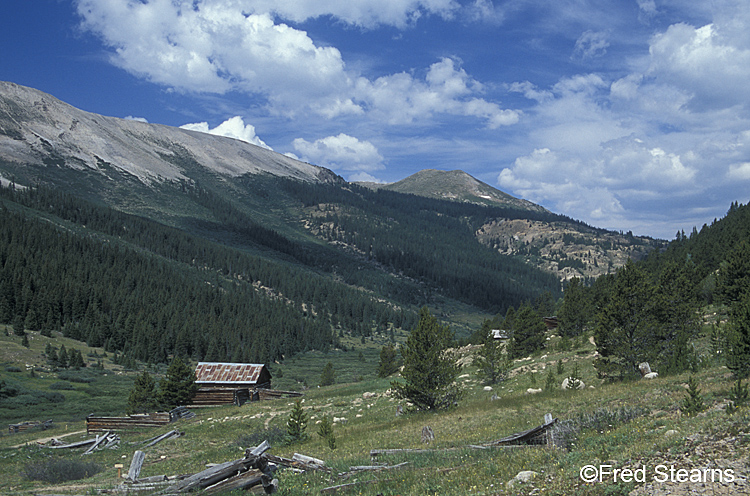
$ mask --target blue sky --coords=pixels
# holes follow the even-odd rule
[[[329,168],[349,180],[396,181],[425,168],[463,170],[494,187],[596,226],[671,239],[678,229],[691,230],[724,215],[732,201],[748,202],[750,177],[750,2],[743,0],[684,1],[677,0],[289,0],[38,0],[13,2],[5,7],[1,23],[0,79],[37,88],[87,111],[233,136]]]

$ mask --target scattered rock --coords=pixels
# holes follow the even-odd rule
[[[536,478],[539,474],[533,471],[521,471],[512,479],[505,484],[508,489],[512,489],[518,484],[524,484],[529,482]]]
[[[542,392],[543,390],[541,389],[529,388],[526,390],[526,394],[537,394]]]
[[[570,378],[566,378],[562,381],[561,388],[561,389],[566,390],[568,389],[568,385],[570,381]],[[585,388],[585,385],[583,381],[578,380],[575,389],[581,390]]]
[[[653,379],[659,376],[657,372],[652,372],[650,373],[646,374],[641,378],[646,379]]]
[[[483,390],[488,392],[493,390],[494,389],[490,386],[485,386],[483,389]]]

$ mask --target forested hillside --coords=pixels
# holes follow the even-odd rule
[[[211,360],[267,361],[308,349],[326,349],[337,343],[333,328],[340,327],[356,332],[362,330],[361,324],[387,321],[398,327],[410,325],[411,313],[386,305],[360,290],[332,282],[329,278],[278,262],[273,262],[143,219],[90,204],[53,190],[35,189],[19,192],[2,188],[2,214],[0,218],[0,322],[13,324],[17,330],[61,330],[65,335],[114,351],[121,351],[143,361],[164,361],[169,353]]]
[[[577,278],[569,284],[559,311],[560,331],[564,337],[574,338],[592,330],[600,357],[595,362],[600,377],[627,376],[637,375],[639,363],[648,362],[662,373],[697,370],[719,358],[740,378],[750,375],[750,244],[750,207],[734,203],[724,218],[693,232],[688,237],[681,231],[665,250],[653,252],[642,262],[629,262],[614,274],[600,277],[591,287],[584,287]],[[702,325],[707,305],[714,305],[712,313],[724,316],[712,319],[714,324],[727,320],[729,325],[713,325],[708,332]],[[710,338],[711,351],[700,350],[694,345],[700,337]]]
[[[64,335],[145,361],[160,362],[172,354],[207,360],[268,361],[311,349],[325,350],[337,344],[340,335],[361,336],[413,327],[418,308],[439,298],[461,301],[475,312],[498,311],[545,291],[558,291],[557,278],[511,257],[504,257],[479,244],[473,236],[476,226],[495,215],[522,215],[515,211],[451,203],[389,192],[375,192],[346,183],[322,185],[288,179],[244,177],[234,186],[250,195],[260,191],[275,198],[268,209],[283,208],[287,218],[281,232],[262,225],[243,203],[196,184],[176,183],[163,186],[184,197],[186,205],[201,205],[207,214],[182,216],[172,227],[46,187],[0,189],[3,213],[0,223],[0,320],[19,330],[62,331]]]

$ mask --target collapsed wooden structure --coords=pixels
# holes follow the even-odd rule
[[[32,429],[38,428],[44,430],[51,428],[53,424],[53,420],[48,420],[44,421],[27,421],[19,423],[13,424],[9,424],[9,433],[12,434],[26,431]]]
[[[271,448],[267,440],[258,446],[247,449],[243,458],[213,465],[198,473],[171,477],[166,475],[141,477],[140,473],[146,457],[145,453],[140,450],[135,451],[124,482],[112,491],[116,493],[160,490],[158,494],[171,495],[200,491],[204,494],[215,494],[238,489],[247,490],[257,488],[268,494],[276,492],[280,482],[273,476],[278,467],[286,467],[301,471],[316,470],[332,473],[324,461],[296,453],[292,459],[270,455],[267,451]],[[106,489],[99,492],[110,492]]]
[[[407,453],[417,454],[444,451],[451,451],[469,448],[474,449],[483,450],[495,448],[506,448],[510,449],[537,446],[543,446],[552,447],[556,444],[552,428],[559,419],[553,418],[551,414],[545,414],[544,423],[539,426],[520,432],[505,437],[488,443],[467,445],[468,446],[437,449],[374,449],[370,451],[370,456],[374,459],[380,456]]]
[[[136,414],[120,417],[108,417],[89,415],[86,419],[86,429],[88,434],[100,432],[139,430],[146,428],[158,427],[167,425],[177,420],[191,418],[196,415],[185,407],[178,407],[168,412],[161,412],[141,414]]]

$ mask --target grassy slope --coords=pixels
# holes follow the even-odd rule
[[[365,359],[359,370],[353,363],[358,350],[326,356],[304,356],[282,366],[285,378],[306,372],[310,385],[318,381],[320,368],[328,359],[334,362],[341,380],[361,369],[365,380],[307,390],[303,405],[311,418],[308,441],[287,447],[276,442],[271,453],[288,457],[296,451],[326,460],[335,473],[346,472],[350,466],[371,464],[369,450],[377,448],[424,448],[420,441],[422,426],[429,425],[437,435],[432,448],[458,447],[491,441],[540,424],[546,411],[563,420],[603,408],[611,412],[621,407],[648,409],[648,413],[628,423],[616,423],[580,433],[571,450],[524,449],[518,450],[481,450],[463,449],[419,455],[392,455],[376,460],[390,465],[406,461],[410,464],[396,471],[355,475],[348,479],[317,473],[296,475],[288,471],[278,472],[282,494],[318,494],[322,488],[343,483],[378,479],[381,483],[359,486],[350,493],[370,495],[421,494],[451,495],[482,494],[517,494],[504,485],[521,470],[533,470],[541,474],[533,484],[545,494],[628,494],[633,484],[582,484],[577,473],[584,465],[606,463],[618,468],[647,466],[650,470],[659,463],[676,463],[679,469],[702,465],[698,444],[703,452],[719,449],[711,457],[721,469],[734,468],[747,476],[748,408],[730,417],[722,409],[732,383],[728,369],[714,364],[696,373],[708,411],[695,417],[683,417],[679,411],[688,374],[629,383],[601,384],[590,365],[594,347],[586,342],[567,352],[556,351],[553,343],[546,354],[516,363],[511,379],[494,389],[501,399],[493,402],[469,365],[461,378],[467,394],[455,410],[433,414],[416,413],[395,417],[397,401],[386,395],[391,379],[374,379],[374,345],[361,350]],[[283,399],[232,407],[197,410],[197,418],[177,424],[186,436],[148,448],[142,476],[188,473],[202,470],[206,464],[240,458],[250,435],[261,436],[264,429],[284,429],[293,402]],[[18,449],[10,446],[83,428],[83,421],[60,423],[53,431],[0,436],[0,494],[44,492],[49,484],[27,481],[20,475],[26,463],[57,457],[80,460],[79,452],[53,452],[32,445]],[[114,463],[128,464],[138,441],[165,432],[167,428],[135,434],[123,434],[122,447],[89,455],[84,459],[101,464],[106,470],[92,478],[55,486],[54,493],[78,493],[116,485]],[[577,361],[587,388],[580,392],[556,391],[533,395],[524,394],[528,387],[542,387],[547,372],[561,358],[568,373]],[[348,422],[334,426],[337,448],[334,452],[316,435],[316,423],[324,415],[346,418]],[[729,438],[734,449],[722,453],[723,440]],[[536,385],[531,383],[531,370],[537,370]],[[378,393],[375,398],[362,398],[365,392]],[[8,343],[2,348],[24,353]],[[518,494],[528,494],[532,490],[528,485]],[[741,452],[744,460],[735,459]]]

